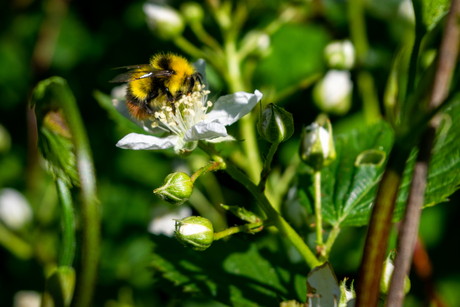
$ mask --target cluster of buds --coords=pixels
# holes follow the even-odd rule
[[[337,115],[344,115],[349,111],[351,104],[353,84],[349,70],[353,68],[355,61],[355,53],[353,45],[349,40],[344,40],[342,41],[334,41],[327,45],[324,51],[326,62],[330,69],[326,74],[323,79],[316,84],[313,93],[313,99],[318,108],[319,108],[324,112]]]
[[[328,165],[335,159],[336,155],[332,132],[332,127],[329,120],[325,120],[325,127],[321,126],[318,122],[314,122],[310,125],[306,127],[301,136],[300,152],[300,156],[303,162],[315,171],[320,171],[323,167]]]

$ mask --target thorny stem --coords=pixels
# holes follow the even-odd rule
[[[317,244],[317,255],[321,258],[325,256],[325,253],[323,241],[322,219],[321,206],[321,171],[316,171],[313,176],[314,189],[315,201],[314,199],[315,207],[315,221]]]
[[[404,217],[401,223],[400,232],[398,238],[398,253],[395,260],[395,268],[391,282],[387,300],[387,305],[397,307],[402,306],[404,299],[404,282],[406,274],[409,274],[411,264],[418,233],[419,223],[422,207],[424,203],[424,196],[427,184],[428,167],[436,131],[438,124],[438,119],[432,119],[423,135],[419,146],[420,150],[418,154]],[[458,23],[458,19],[460,16],[460,0],[453,0],[451,4],[451,8],[447,18],[445,31],[439,52],[437,67],[430,101],[429,102],[428,110],[432,110],[439,107],[448,95],[450,85],[458,54],[458,47],[460,39],[460,31]]]
[[[232,227],[220,232],[214,233],[214,240],[218,240],[227,236],[229,236],[240,232],[253,233],[260,231],[260,229],[267,225],[262,221],[258,221],[260,222],[251,223],[238,226]]]
[[[259,191],[258,187],[229,161],[227,161],[222,157],[212,148],[202,142],[199,142],[199,147],[213,159],[216,161],[225,163],[225,171],[234,179],[239,182],[252,194],[267,216],[268,218],[273,224],[294,246],[297,249],[311,269],[321,264],[321,263],[297,233],[272,206],[264,194]]]
[[[260,176],[260,181],[258,185],[259,188],[262,193],[265,189],[265,185],[270,171],[270,168],[274,155],[276,152],[280,143],[272,143],[267,157],[264,164],[263,169]]]
[[[379,291],[379,286],[382,272],[383,262],[385,258],[392,217],[399,187],[407,158],[410,151],[400,144],[396,144],[390,153],[388,162],[379,185],[375,199],[365,243],[361,265],[359,271],[357,289],[357,294],[356,307],[372,307],[377,306]]]

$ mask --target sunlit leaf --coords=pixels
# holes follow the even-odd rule
[[[277,306],[279,302],[277,297],[305,302],[306,284],[306,266],[293,266],[283,259],[285,255],[277,241],[273,240],[273,236],[265,236],[252,243],[233,236],[228,242],[218,241],[213,243],[211,247],[200,253],[184,247],[174,239],[163,236],[151,236],[155,246],[152,265],[162,278],[171,281],[176,287],[176,295],[187,296],[200,293],[205,296],[232,306]]]

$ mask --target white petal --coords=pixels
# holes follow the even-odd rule
[[[125,149],[142,150],[160,150],[170,148],[174,146],[178,142],[178,138],[175,134],[164,138],[161,138],[152,136],[133,133],[130,133],[120,140],[116,145],[117,147]]]
[[[263,95],[260,91],[257,90],[252,94],[244,92],[238,92],[230,95],[222,96],[216,101],[213,110],[208,113],[205,122],[210,122],[218,120],[220,124],[227,126],[232,124],[241,118],[252,110],[256,104],[261,99]]]
[[[208,139],[205,141],[212,143],[228,142],[232,141],[236,141],[236,140],[233,136],[229,135],[225,136],[227,137],[219,137],[212,139]]]
[[[193,126],[187,130],[184,137],[184,141],[187,142],[202,140],[214,139],[220,137],[225,137],[228,135],[225,126],[220,123],[216,120],[209,123],[201,122]]]

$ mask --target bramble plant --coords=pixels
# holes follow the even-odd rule
[[[18,259],[36,258],[46,269],[40,306],[289,306],[334,307],[417,306],[410,287],[421,287],[409,279],[415,250],[425,255],[419,234],[421,210],[447,201],[460,185],[460,108],[458,54],[460,43],[460,0],[408,0],[369,3],[361,0],[282,2],[208,0],[204,3],[183,2],[179,6],[138,2],[128,13],[147,19],[132,27],[147,28],[163,48],[152,53],[146,46],[145,63],[152,54],[180,54],[191,62],[184,65],[191,73],[170,93],[168,78],[177,74],[173,69],[159,73],[153,66],[137,65],[121,68],[138,69],[136,78],[116,79],[129,83],[150,80],[152,88],[144,101],[135,101],[126,83],[112,88],[110,95],[95,90],[94,97],[109,116],[117,138],[112,147],[89,142],[91,125],[81,119],[86,116],[64,77],[52,77],[38,82],[29,101],[36,119],[37,145],[59,203],[60,236],[36,245],[30,237],[43,238],[44,229],[26,235],[33,216],[28,205],[18,205],[12,215],[3,203],[0,189],[0,244]],[[10,148],[9,132],[0,125],[0,156]],[[375,25],[366,26],[371,14],[390,29],[381,39]],[[433,288],[427,288],[427,299],[438,307],[443,305]],[[97,189],[93,152],[101,166],[101,180]],[[142,108],[148,116],[136,118],[132,114],[133,103]],[[376,39],[389,40],[392,46],[378,47]],[[113,287],[117,289],[119,298],[104,296]],[[112,66],[122,66],[136,61],[125,56],[123,62]],[[432,287],[430,274],[419,277]],[[34,209],[37,216],[45,216],[44,209]],[[47,248],[53,250],[53,256],[44,256]],[[361,225],[368,231],[359,235]]]

